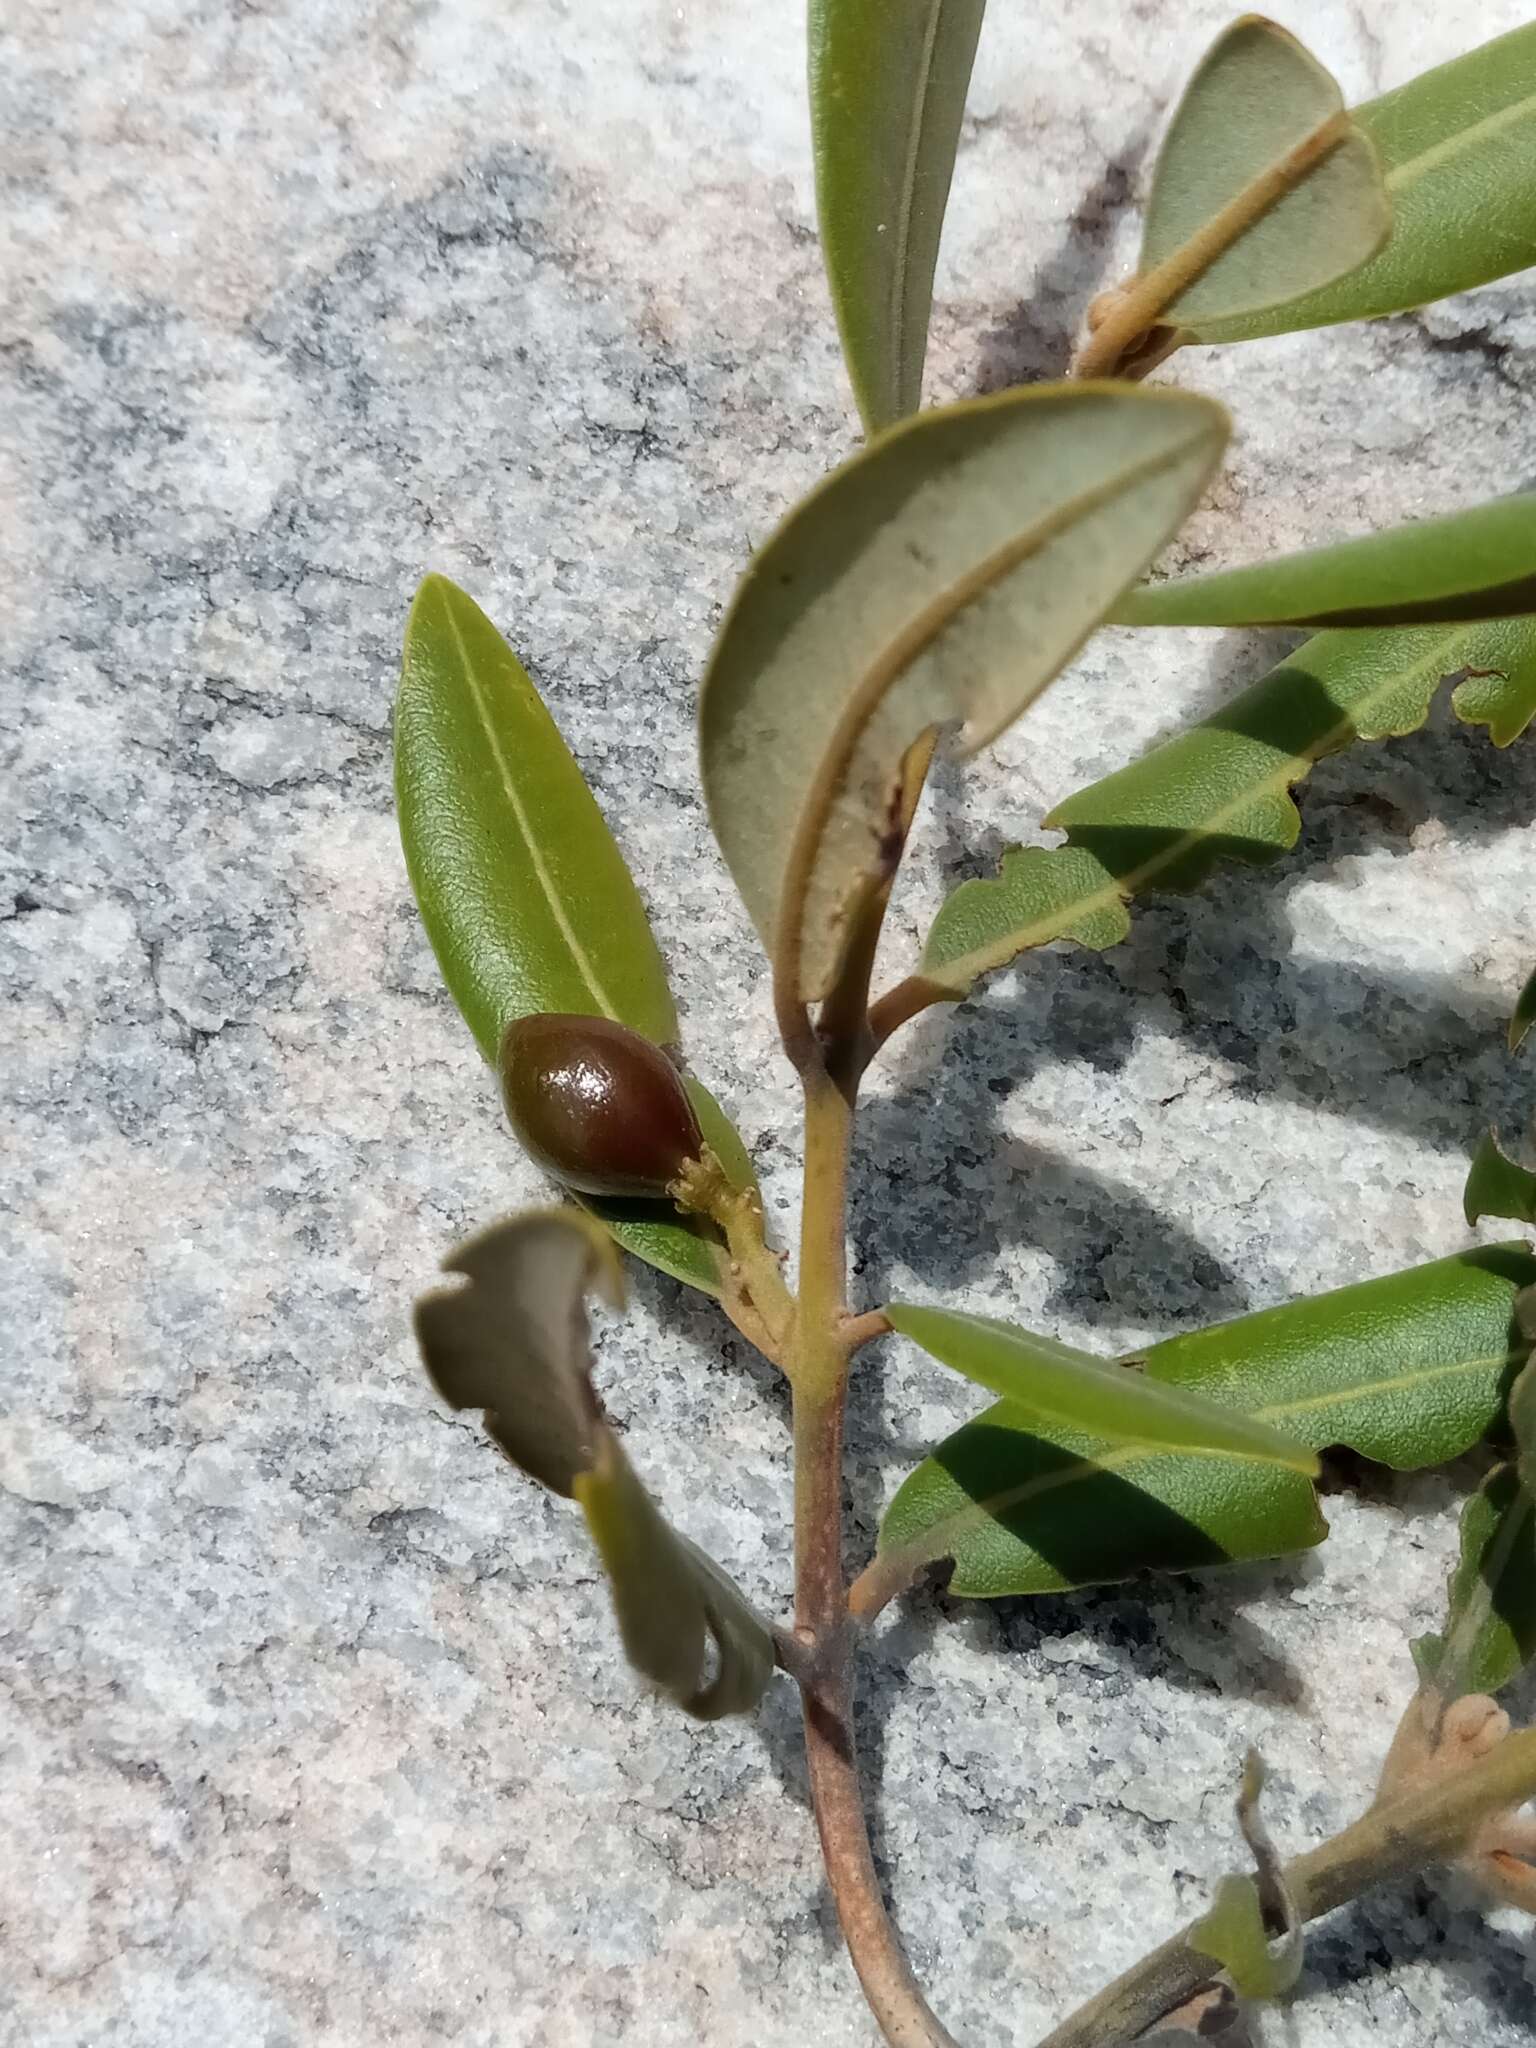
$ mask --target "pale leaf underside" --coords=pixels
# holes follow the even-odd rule
[[[1258,310],[1201,320],[1195,339],[1216,342],[1257,337],[1398,312],[1475,288],[1536,263],[1536,23],[1520,27],[1353,110],[1353,120],[1372,143],[1382,167],[1392,216],[1391,233],[1378,253],[1337,281]]]
[[[849,939],[849,914],[887,874],[909,751],[929,731],[959,722],[967,750],[986,744],[1044,688],[1189,511],[1219,455],[1227,425],[1221,409],[1190,395],[1082,385],[1035,388],[919,416],[840,469],[795,511],[754,561],[723,624],[705,683],[700,720],[703,775],[714,831],[786,989],[799,1001],[817,1000],[832,985]]]
[[[1390,212],[1373,148],[1344,115],[1342,96],[1333,78],[1296,39],[1270,21],[1247,16],[1222,33],[1186,88],[1159,157],[1148,206],[1140,266],[1143,278],[1176,266],[1183,251],[1197,250],[1224,216],[1246,225],[1234,240],[1218,235],[1220,250],[1160,312],[1167,325],[1196,328],[1205,320],[1254,312],[1331,281],[1362,263],[1380,247],[1390,225]]]

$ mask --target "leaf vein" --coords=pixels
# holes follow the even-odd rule
[[[1389,191],[1409,183],[1416,183],[1444,163],[1472,148],[1479,146],[1502,129],[1524,119],[1536,116],[1536,95],[1529,95],[1489,114],[1471,126],[1445,137],[1416,156],[1405,160],[1386,173],[1385,182]]]
[[[897,390],[895,395],[898,406],[905,410],[905,394],[901,388],[908,376],[905,341],[909,309],[907,303],[910,267],[909,243],[918,172],[922,151],[939,25],[943,0],[931,0],[909,134],[902,182],[898,197],[898,217],[889,312],[891,359],[895,367]]]
[[[996,1520],[1020,1506],[1066,1487],[1086,1483],[1102,1473],[1118,1473],[1153,1458],[1194,1456],[1230,1458],[1233,1454],[1197,1449],[1171,1451],[1161,1446],[1123,1445],[1053,1473],[1035,1477],[960,1506],[911,1543],[898,1546],[901,1555],[931,1559],[949,1555],[958,1533],[985,1520]],[[1334,1389],[1310,1402],[1280,1403],[1250,1411],[1258,1421],[1342,1405],[1367,1393],[1428,1384],[1512,1362],[1526,1354],[1523,1347],[1499,1354],[1449,1361],[1421,1372]]]
[[[614,1021],[623,1020],[602,984],[591,959],[570,922],[553,877],[542,854],[504,752],[458,620],[450,603],[444,605],[445,613],[482,728],[529,861],[540,884],[557,927],[602,1014]]]
[[[1443,668],[1443,654],[1464,635],[1465,627],[1446,632],[1433,654],[1394,672],[1315,740],[1304,752],[1284,756],[1272,773],[1248,783],[1198,825],[1189,828],[1133,870],[1076,899],[1060,913],[1014,929],[990,947],[978,948],[938,967],[933,976],[947,988],[965,988],[978,976],[1005,964],[1020,953],[1049,941],[1094,912],[1128,900],[1168,868],[1181,862],[1200,841],[1217,835],[1221,828],[1259,800],[1288,792],[1317,762],[1346,742],[1377,704],[1389,698],[1409,680]],[[1069,825],[1064,845],[1072,843]]]

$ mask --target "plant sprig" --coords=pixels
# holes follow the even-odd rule
[[[800,1689],[812,1796],[839,1920],[871,2010],[893,2048],[956,2048],[919,1986],[887,1917],[866,1830],[852,1711],[860,1636],[884,1606],[939,1560],[961,1597],[1058,1590],[1149,1569],[1186,1570],[1299,1549],[1326,1535],[1313,1484],[1319,1452],[1338,1443],[1401,1470],[1444,1461],[1489,1438],[1515,1444],[1468,1504],[1445,1628],[1419,1645],[1421,1688],[1390,1749],[1377,1802],[1340,1836],[1283,1866],[1258,1821],[1256,1775],[1240,1806],[1256,1873],[1227,1879],[1210,1911],[1056,2029],[1044,2048],[1112,2048],[1223,1979],[1245,1997],[1278,1996],[1296,1977],[1304,1921],[1425,1864],[1456,1856],[1500,1899],[1536,1905],[1533,1830],[1511,1810],[1536,1790],[1536,1734],[1515,1732],[1487,1694],[1536,1653],[1530,1586],[1536,1383],[1527,1295],[1536,1260],[1526,1243],[1482,1248],[1105,1360],[949,1305],[858,1305],[848,1299],[847,1176],[864,1074],[901,1023],[1049,940],[1113,946],[1143,892],[1197,887],[1220,859],[1274,860],[1301,829],[1291,791],[1324,754],[1421,725],[1438,682],[1456,675],[1455,709],[1507,746],[1536,713],[1536,500],[1520,498],[1199,578],[1142,581],[1212,480],[1228,431],[1220,406],[1141,382],[1178,347],[1409,307],[1536,262],[1536,29],[1522,30],[1352,112],[1325,67],[1274,23],[1245,16],[1216,40],[1175,112],[1153,177],[1137,274],[1105,297],[1062,381],[919,414],[933,279],[983,0],[812,0],[810,85],[823,246],[855,396],[872,439],[790,512],[747,570],[721,625],[702,689],[701,778],[717,840],[771,961],[775,1018],[803,1103],[801,1234],[792,1279],[768,1237],[751,1161],[719,1103],[683,1064],[667,977],[636,887],[573,758],[509,646],[466,594],[429,577],[411,611],[396,726],[398,805],[413,886],[449,988],[502,1081],[516,1129],[583,1205],[494,1224],[446,1262],[466,1283],[423,1298],[417,1327],[432,1380],[536,1480],[578,1501],[606,1571],[626,1653],[654,1688],[700,1718],[753,1709],[778,1665]],[[1326,628],[1221,712],[1056,808],[1063,846],[1010,851],[998,877],[957,889],[903,980],[872,997],[872,965],[935,748],[975,752],[1013,723],[1109,619],[1146,627],[1263,622]],[[795,1475],[793,1611],[773,1626],[648,1501],[596,1393],[584,1298],[620,1299],[613,1241],[718,1302],[791,1387]],[[842,1441],[848,1382],[866,1345],[901,1338],[1002,1398],[939,1445],[900,1486],[862,1570],[844,1571]],[[1468,1177],[1467,1214],[1536,1219],[1535,1181],[1488,1137]],[[1536,1015],[1535,975],[1511,1020],[1512,1047]]]

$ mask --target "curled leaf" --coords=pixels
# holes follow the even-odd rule
[[[1224,446],[1227,418],[1217,405],[1183,393],[1082,385],[1040,386],[921,415],[888,433],[826,481],[792,513],[753,562],[720,629],[700,705],[702,768],[711,821],[739,889],[774,959],[779,987],[797,1002],[817,1001],[833,985],[863,904],[889,883],[913,749],[946,724],[963,721],[962,748],[973,752],[995,737],[1043,690],[1190,510]]]
[[[702,1551],[672,1530],[645,1492],[611,1432],[603,1436],[593,1468],[576,1476],[575,1492],[608,1575],[615,1611],[628,1661],[697,1719],[712,1720],[753,1709],[766,1689],[774,1666],[772,1639],[728,1576]],[[714,1644],[715,1675],[707,1676],[708,1645]]]
[[[1237,1806],[1239,1824],[1257,1870],[1254,1878],[1225,1877],[1209,1910],[1189,1931],[1190,1945],[1221,1963],[1239,1992],[1251,1999],[1276,1999],[1294,1987],[1303,1965],[1303,1918],[1286,1882],[1283,1864],[1264,1825],[1259,1804],[1264,1782],[1264,1769],[1257,1751],[1248,1751]]]
[[[611,1309],[623,1306],[622,1270],[604,1233],[574,1210],[559,1209],[525,1214],[494,1225],[452,1250],[443,1268],[468,1283],[423,1295],[415,1307],[414,1326],[427,1373],[438,1393],[455,1409],[482,1409],[487,1432],[522,1470],[555,1492],[574,1498],[576,1476],[592,1467],[605,1424],[591,1381],[585,1296],[593,1292]]]
[[[638,1482],[593,1388],[585,1298],[592,1291],[613,1307],[622,1302],[622,1279],[615,1251],[602,1228],[575,1209],[563,1209],[507,1218],[455,1249],[444,1266],[467,1284],[428,1293],[416,1303],[415,1330],[427,1372],[442,1397],[457,1409],[483,1409],[486,1429],[512,1461],[551,1490],[579,1500],[606,1568],[626,1653],[639,1671],[693,1716],[708,1719],[752,1708],[766,1688],[774,1663],[771,1637],[729,1578],[706,1556],[672,1530]]]

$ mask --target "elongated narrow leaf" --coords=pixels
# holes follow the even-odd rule
[[[1495,1131],[1484,1132],[1472,1161],[1464,1191],[1464,1210],[1468,1223],[1474,1225],[1485,1216],[1536,1223],[1536,1175],[1507,1156],[1501,1149]]]
[[[963,883],[942,907],[926,943],[920,976],[937,999],[962,997],[980,976],[1032,948],[1062,938],[1099,950],[1120,941],[1130,929],[1126,904],[1146,891],[1195,889],[1223,859],[1272,862],[1295,845],[1302,821],[1289,792],[1318,760],[1358,739],[1375,740],[1411,732],[1424,722],[1436,684],[1449,673],[1536,658],[1536,624],[1523,620],[1457,628],[1425,628],[1376,633],[1341,631],[1317,636],[1217,713],[1057,807],[1045,822],[1066,829],[1069,843],[1057,849],[1014,849],[1006,855],[1000,877]]]
[[[443,577],[427,577],[408,621],[395,724],[396,801],[408,870],[445,981],[487,1059],[495,1062],[507,1023],[536,1011],[588,1014],[614,1018],[661,1044],[677,1039],[678,1024],[661,959],[630,872],[564,740],[510,647],[473,600]],[[720,1293],[724,1258],[709,1226],[682,1218],[665,1203],[589,1205],[631,1252],[702,1292]],[[699,1083],[689,1082],[706,1136],[740,1186],[752,1183],[751,1165],[729,1120]]]
[[[1160,1446],[1192,1453],[1278,1464],[1313,1476],[1317,1460],[1291,1437],[1181,1388],[1144,1375],[1136,1365],[1107,1360],[999,1321],[961,1312],[894,1304],[885,1310],[893,1326],[942,1363],[1039,1417],[1087,1430],[1109,1442]]]
[[[1202,61],[1181,99],[1159,157],[1147,210],[1140,264],[1142,277],[1175,265],[1215,237],[1226,245],[1164,309],[1161,317],[1167,324],[1199,331],[1206,321],[1256,312],[1338,278],[1373,256],[1389,232],[1390,212],[1373,147],[1345,114],[1342,96],[1333,77],[1296,39],[1271,21],[1249,15],[1228,27]],[[1230,242],[1223,228],[1248,223]]]
[[[1185,1570],[1308,1547],[1327,1533],[1306,1478],[1277,1466],[1217,1461],[1127,1445],[1054,1425],[1005,1400],[947,1438],[904,1482],[883,1519],[879,1551],[895,1573],[947,1556],[955,1559],[954,1592],[980,1597],[1052,1591],[1124,1577],[1139,1568]],[[1145,1375],[1285,1432],[1312,1451],[1340,1443],[1400,1470],[1456,1456],[1483,1435],[1500,1413],[1510,1379],[1529,1345],[1512,1321],[1516,1296],[1536,1279],[1536,1258],[1516,1244],[1482,1249],[1169,1340],[1143,1354]]]
[[[494,1062],[506,1025],[516,1017],[543,1011],[607,1016],[661,1043],[676,1040],[678,1027],[664,967],[629,870],[569,750],[517,658],[477,604],[445,578],[430,575],[421,586],[408,621],[395,721],[396,796],[407,865],[424,922],[448,986],[488,1060]]]
[[[1129,625],[1220,627],[1243,625],[1350,626],[1409,625],[1515,617],[1536,611],[1536,494],[1521,494],[1453,514],[1240,568],[1143,586],[1131,592],[1114,611],[1115,621]]]
[[[1512,1013],[1508,1033],[1508,1041],[1511,1051],[1518,1050],[1536,1020],[1536,971],[1532,972],[1523,986]]]
[[[1440,1633],[1419,1638],[1412,1646],[1422,1679],[1447,1701],[1469,1693],[1492,1694],[1508,1683],[1536,1656],[1536,1506],[1512,1465],[1500,1465],[1468,1499],[1461,1518],[1459,1559],[1449,1581],[1446,1624]]]
[[[1378,254],[1342,279],[1265,310],[1192,322],[1202,342],[1244,339],[1407,310],[1536,265],[1536,24],[1517,29],[1354,110],[1354,121],[1376,147],[1393,216],[1390,235]]]
[[[853,390],[865,425],[873,432],[916,410],[920,402],[935,267],[964,107],[986,0],[810,0],[808,25],[810,104],[823,255]]]
[[[903,763],[932,730],[963,719],[962,746],[972,752],[996,736],[1046,686],[1189,511],[1221,452],[1228,422],[1220,407],[1187,394],[1088,384],[1036,387],[921,415],[888,433],[804,500],[755,559],[724,621],[706,677],[701,715],[703,777],[715,833],[785,987],[807,1001],[823,996],[836,976],[855,908],[890,877],[890,834],[910,784]]]
[[[454,1409],[483,1409],[486,1429],[511,1460],[547,1488],[580,1502],[608,1573],[625,1648],[635,1667],[691,1714],[706,1719],[751,1708],[766,1688],[774,1664],[772,1639],[737,1589],[712,1561],[672,1531],[635,1478],[592,1385],[585,1297],[592,1291],[614,1308],[622,1303],[622,1278],[616,1255],[601,1228],[574,1209],[527,1213],[498,1223],[457,1248],[444,1264],[466,1284],[429,1293],[417,1302],[414,1328],[432,1384]]]

